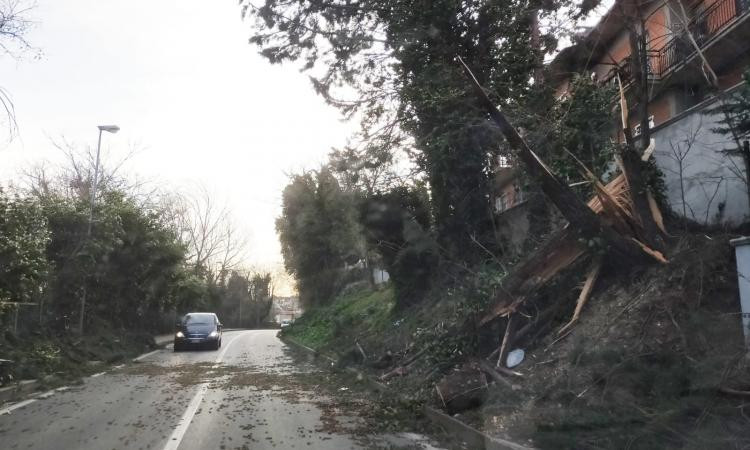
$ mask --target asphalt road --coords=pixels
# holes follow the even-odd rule
[[[325,376],[314,367],[293,358],[288,348],[276,338],[276,330],[226,331],[221,350],[173,353],[169,348],[143,357],[137,362],[88,378],[80,385],[54,391],[30,401],[0,407],[0,445],[1,449],[210,449],[288,449],[435,448],[425,437],[411,433],[383,434],[372,430],[366,402],[360,402],[344,388],[340,397],[335,390],[323,389],[319,382]]]

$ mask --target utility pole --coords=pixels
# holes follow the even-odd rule
[[[103,132],[106,131],[113,134],[118,132],[121,129],[116,125],[98,125],[99,131],[97,149],[95,161],[94,173],[90,193],[90,205],[86,236],[86,244],[90,240],[93,222],[93,214],[95,203],[96,193],[98,181],[98,175],[100,163],[100,152]],[[81,336],[83,334],[85,313],[87,294],[87,285],[84,279],[80,307],[78,332]]]

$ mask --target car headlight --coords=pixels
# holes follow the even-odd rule
[[[219,334],[218,331],[212,331],[209,335],[209,337],[216,338],[214,337],[218,337]]]
[[[180,338],[184,338],[184,334],[181,331],[177,331],[175,335],[175,337]]]

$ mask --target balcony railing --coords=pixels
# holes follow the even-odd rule
[[[654,78],[661,78],[678,65],[692,56],[695,52],[695,46],[691,43],[687,32],[692,35],[699,47],[704,45],[736,19],[746,14],[750,9],[750,0],[717,0],[697,15],[689,22],[686,30],[674,35],[663,47],[649,52],[648,62],[649,77]],[[618,72],[624,84],[630,80],[632,74],[628,56],[613,67],[604,79],[608,81],[613,79]]]
[[[750,0],[717,0],[697,15],[688,23],[687,30],[673,36],[668,43],[658,50],[656,58],[657,66],[657,76],[662,77],[673,68],[693,55],[695,48],[687,33],[690,33],[700,48],[737,18],[747,13]]]

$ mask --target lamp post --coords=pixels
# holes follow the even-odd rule
[[[86,237],[87,243],[90,238],[92,230],[93,220],[93,214],[95,203],[96,192],[98,184],[98,180],[100,161],[100,156],[102,137],[104,131],[114,134],[120,130],[119,126],[115,125],[98,125],[99,132],[94,171],[93,179],[91,184],[89,217],[88,218]],[[79,324],[78,330],[79,334],[83,334],[87,292],[87,286],[84,280],[80,305]]]

